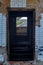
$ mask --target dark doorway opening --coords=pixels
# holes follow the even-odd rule
[[[26,10],[20,11],[15,11],[9,10],[8,13],[8,26],[7,24],[8,30],[7,29],[8,34],[7,37],[8,37],[7,41],[7,45],[8,59],[10,61],[30,61],[34,60],[35,46],[35,10],[28,10],[24,11]]]

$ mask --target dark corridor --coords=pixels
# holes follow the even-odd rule
[[[30,11],[31,10],[27,11],[8,11],[8,36],[7,34],[8,38],[7,42],[8,41],[7,43],[7,46],[8,50],[7,48],[8,54],[8,60],[11,61],[30,61],[34,60],[35,48],[35,15],[34,10]],[[23,18],[24,18],[24,19],[23,20]]]

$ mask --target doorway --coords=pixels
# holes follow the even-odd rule
[[[34,9],[32,10],[28,10],[24,11],[26,10],[21,11],[15,10],[17,11],[11,10],[9,10],[8,13],[8,40],[6,41],[8,41],[7,45],[8,43],[7,47],[8,47],[7,53],[8,51],[8,60],[11,61],[30,61],[34,60],[35,46],[35,10]]]

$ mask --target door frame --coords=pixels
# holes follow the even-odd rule
[[[33,26],[34,30],[31,31],[34,32],[35,30],[35,26],[34,28],[36,20],[35,19],[35,9],[23,8],[9,8],[8,6],[7,11],[7,16],[5,17],[7,17],[6,21],[7,19],[6,24],[6,43],[7,41],[6,48],[9,53],[10,52],[9,49],[8,40],[9,42],[8,38],[9,34],[8,33],[9,29],[8,31],[8,20],[9,16],[8,18],[8,12],[11,11],[32,11],[33,13]],[[34,38],[33,45],[34,52],[33,53],[35,58],[35,33],[31,34],[33,35],[33,40]],[[10,55],[8,53],[6,54]]]

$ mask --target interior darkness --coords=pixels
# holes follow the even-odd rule
[[[8,41],[7,45],[8,59],[10,61],[30,61],[34,60],[34,53],[35,47],[34,49],[35,41],[34,43],[35,39],[35,33],[34,35],[35,31],[35,27],[34,22],[36,22],[32,19],[34,19],[33,15],[34,11],[8,11]],[[17,30],[16,23],[16,17],[27,17],[27,33],[24,35],[23,31],[21,36],[21,34],[19,35],[17,35],[17,31],[16,28]]]

